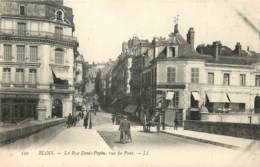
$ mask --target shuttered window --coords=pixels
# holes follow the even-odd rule
[[[62,65],[64,64],[64,51],[61,49],[56,49],[55,52],[55,64]]]
[[[26,61],[25,60],[25,46],[19,45],[17,45],[17,61],[22,62]]]
[[[4,61],[12,61],[12,45],[9,45],[5,44],[4,47]]]
[[[176,71],[174,67],[168,67],[167,70],[167,81],[168,83],[172,83],[176,82]]]
[[[30,69],[29,72],[29,84],[36,84],[37,78],[37,74],[36,69]]]
[[[30,62],[37,62],[38,56],[38,47],[36,46],[30,46]]]
[[[3,79],[2,77],[3,83],[10,83],[11,81],[11,69],[9,68],[4,68],[3,71]]]
[[[16,69],[16,74],[15,78],[16,84],[24,84],[24,70],[22,69]]]

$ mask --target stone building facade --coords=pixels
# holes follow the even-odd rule
[[[192,119],[208,121],[217,121],[248,123],[259,123],[260,119],[259,108],[260,104],[259,97],[260,90],[259,83],[260,79],[259,68],[260,55],[254,52],[242,50],[241,46],[238,42],[234,50],[222,45],[220,41],[216,41],[211,45],[203,46],[199,46],[196,51],[194,48],[195,33],[193,28],[189,29],[186,40],[178,31],[178,25],[175,25],[175,29],[166,40],[154,40],[150,53],[151,61],[144,68],[142,73],[143,77],[143,83],[144,97],[149,98],[144,105],[152,112],[157,109],[161,110],[165,115],[165,123],[172,125],[176,116],[179,120],[188,119]]]
[[[73,109],[74,113],[72,114],[76,114],[82,110],[83,105],[83,101],[84,87],[85,85],[83,77],[85,73],[84,70],[83,65],[84,67],[84,60],[83,55],[81,55],[76,49],[74,52],[74,86],[75,90],[74,97]]]
[[[78,45],[77,39],[73,35],[75,28],[73,21],[73,16],[72,9],[63,5],[63,0],[1,0],[0,5],[0,121],[5,122],[17,122],[25,119],[32,118],[42,120],[53,117],[63,117],[72,112],[72,106],[74,90],[74,77],[73,73],[74,59],[74,51]]]

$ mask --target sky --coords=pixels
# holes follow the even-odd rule
[[[251,50],[260,51],[260,41],[259,37],[260,21],[260,0],[180,0],[64,0],[64,4],[69,7],[73,8],[75,26],[76,30],[74,35],[77,36],[79,43],[79,51],[83,54],[86,61],[91,62],[104,62],[110,59],[115,60],[121,52],[122,42],[127,40],[134,36],[141,38],[150,40],[154,37],[167,37],[173,30],[175,16],[179,15],[179,19],[178,23],[180,32],[185,39],[189,28],[194,26],[195,34],[195,46],[199,44],[209,44],[217,40],[233,49],[237,41],[242,44],[242,49],[246,49],[249,45]]]

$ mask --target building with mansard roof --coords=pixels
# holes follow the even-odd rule
[[[170,34],[168,39],[161,39],[155,38],[152,42],[152,46],[147,53],[148,61],[144,62],[142,70],[142,85],[140,93],[142,102],[141,105],[152,114],[156,109],[160,110],[164,113],[165,123],[172,125],[176,116],[178,120],[193,119],[199,119],[207,121],[224,122],[253,123],[260,123],[260,55],[248,49],[243,51],[241,44],[237,43],[234,50],[222,45],[220,41],[216,41],[211,45],[199,45],[195,51],[194,47],[195,33],[194,28],[190,28],[187,34],[187,39],[184,39],[178,30],[178,26],[176,23],[174,32]]]
[[[27,119],[43,120],[47,118],[68,116],[72,112],[73,108],[74,80],[73,70],[74,62],[74,51],[78,46],[77,40],[73,35],[75,28],[73,20],[73,14],[72,9],[63,5],[63,0],[1,0],[0,3],[0,122],[18,122]]]

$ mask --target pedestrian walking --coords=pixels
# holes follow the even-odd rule
[[[75,128],[77,121],[77,116],[73,116],[73,125]]]
[[[85,123],[83,123],[86,130],[88,127],[88,122],[89,118],[88,111],[85,115],[84,120],[83,122]]]
[[[174,130],[177,130],[178,128],[178,121],[176,117],[174,120]]]
[[[72,124],[73,119],[71,113],[70,113],[67,120],[67,128],[70,128]]]
[[[132,141],[130,129],[130,122],[128,121],[126,116],[124,116],[122,120],[121,119],[119,128],[120,134],[120,142],[124,144],[125,144],[128,139],[130,139],[132,143]]]

